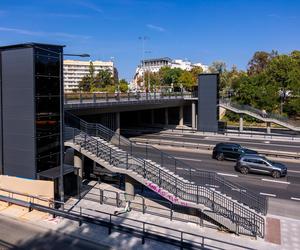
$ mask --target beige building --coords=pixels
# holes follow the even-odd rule
[[[64,66],[63,64],[64,72],[64,90],[66,93],[78,90],[79,83],[83,77],[89,73],[89,66],[91,61],[69,60],[64,60]],[[108,70],[112,72],[112,77],[117,72],[114,68],[114,63],[111,61],[92,61],[95,70],[95,74],[101,70]]]

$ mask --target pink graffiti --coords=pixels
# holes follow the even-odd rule
[[[180,201],[178,198],[171,194],[170,194],[166,191],[160,188],[160,187],[153,183],[149,182],[147,182],[147,184],[148,188],[149,188],[155,192],[159,194],[163,197],[167,199],[173,203],[175,203],[185,206],[187,206],[187,202]]]

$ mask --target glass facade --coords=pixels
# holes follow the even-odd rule
[[[61,59],[62,48],[53,46],[45,46],[45,48],[35,48],[35,107],[36,141],[36,159],[37,173],[60,165],[60,124],[61,120],[60,107],[61,89],[60,87],[62,74]]]

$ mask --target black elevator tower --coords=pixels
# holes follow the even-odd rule
[[[22,44],[0,47],[0,115],[0,144],[1,148],[0,153],[1,174],[36,179],[39,173],[57,167],[61,165],[61,160],[63,128],[63,73],[62,69],[63,61],[63,46],[33,43],[28,44]]]

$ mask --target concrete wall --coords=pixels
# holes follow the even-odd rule
[[[36,180],[32,180],[10,176],[0,175],[0,195],[7,196],[9,195],[9,192],[2,191],[5,190],[15,192],[28,195],[36,196],[45,199],[44,201],[38,199],[30,200],[33,202],[42,205],[49,206],[49,202],[46,200],[54,199],[54,182],[52,181]],[[10,197],[22,200],[29,202],[30,199],[25,196],[21,195],[14,195]]]

